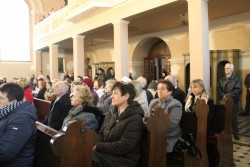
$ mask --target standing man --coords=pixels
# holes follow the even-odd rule
[[[234,102],[232,112],[232,126],[234,138],[235,140],[239,140],[238,131],[238,123],[237,116],[239,109],[239,102],[242,91],[242,86],[240,78],[234,75],[233,76],[234,65],[230,63],[227,63],[224,68],[225,72],[225,77],[223,77],[219,80],[218,89],[218,97],[220,101],[226,94],[230,94]]]
[[[56,130],[60,130],[62,126],[64,120],[71,108],[72,108],[70,98],[69,91],[69,87],[67,83],[63,81],[59,81],[55,84],[54,89],[54,95],[56,95],[56,99],[51,102],[51,104],[48,115],[46,117],[44,123],[50,127],[56,129]]]
[[[246,98],[245,111],[246,112],[242,112],[238,114],[241,116],[248,116],[249,115],[250,103],[250,72],[246,77],[244,83],[247,90]]]

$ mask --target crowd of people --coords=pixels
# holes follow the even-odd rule
[[[77,120],[85,123],[86,127],[95,131],[98,133],[98,141],[96,145],[93,149],[93,167],[130,166],[136,166],[140,159],[143,129],[143,122],[145,117],[150,117],[153,110],[157,107],[162,107],[165,113],[170,114],[170,123],[167,134],[167,153],[172,153],[178,140],[183,137],[182,130],[179,125],[184,112],[192,112],[196,105],[197,99],[204,99],[209,108],[207,127],[209,134],[212,118],[213,120],[213,108],[214,102],[207,92],[202,79],[195,79],[191,81],[190,88],[190,92],[186,95],[184,91],[178,86],[178,80],[173,76],[164,71],[160,80],[154,80],[148,83],[147,79],[141,75],[135,80],[130,76],[124,76],[119,82],[115,78],[114,69],[110,69],[107,77],[104,70],[99,68],[94,80],[87,76],[78,76],[74,79],[65,72],[63,80],[56,79],[50,80],[49,76],[44,77],[41,72],[39,76],[32,75],[29,79],[22,78],[7,82],[6,79],[0,81],[0,165],[15,166],[32,166],[34,156],[36,127],[35,122],[37,118],[36,110],[33,104],[34,97],[45,100],[51,101],[50,108],[46,117],[43,122],[46,125],[59,131],[63,131],[68,122],[73,120]],[[218,81],[218,96],[220,100],[226,95],[230,94],[234,102],[233,106],[232,125],[232,129],[235,140],[239,140],[237,119],[242,88],[240,78],[233,74],[234,66],[228,62],[225,66],[225,76]],[[250,73],[246,78],[244,82],[247,88],[247,102],[244,112],[240,113],[241,116],[249,115],[250,79]],[[210,167],[217,163],[216,160],[210,160]]]

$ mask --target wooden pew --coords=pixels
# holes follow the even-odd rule
[[[44,100],[36,98],[34,98],[34,106],[35,106],[37,110],[38,120],[39,122],[43,122],[43,121],[47,115],[48,114],[51,102],[49,101]]]
[[[195,159],[193,155],[190,154],[188,150],[184,150],[181,154],[174,153],[171,155],[170,160],[176,160],[180,161],[180,166],[189,167],[207,167],[209,163],[208,162],[207,152],[206,147],[207,127],[207,118],[209,110],[209,106],[204,102],[206,101],[202,99],[197,101],[197,105],[193,112],[187,112],[183,113],[182,118],[180,124],[181,129],[189,131],[189,130],[193,130],[197,132],[193,135],[196,136],[196,144],[202,155],[202,158],[199,160]],[[195,116],[197,117],[195,119],[194,115]]]
[[[144,139],[143,144],[142,157],[140,162],[139,167],[166,167],[167,162],[166,157],[166,147],[167,135],[167,131],[170,121],[169,115],[164,113],[163,109],[161,108],[156,108],[152,113],[150,117],[145,119],[145,132],[143,137]]]
[[[233,153],[232,130],[231,132],[232,126],[232,113],[233,101],[230,95],[226,95],[224,99],[223,97],[222,104],[218,104],[214,105],[214,114],[213,118],[214,118],[212,126],[212,132],[214,132],[216,137],[217,146],[218,152],[219,150],[220,156],[219,167],[229,167],[234,166]]]
[[[197,101],[197,105],[195,109],[194,110],[195,113],[197,118],[197,129],[196,140],[196,144],[202,155],[202,158],[199,160],[195,159],[187,150],[184,154],[184,167],[208,167],[209,162],[208,162],[206,146],[207,130],[207,118],[209,110],[209,106],[206,104],[205,100],[202,99]]]
[[[37,121],[37,125],[38,133],[36,147],[36,154],[34,166],[35,167],[78,167],[82,166],[87,167],[92,167],[92,149],[95,145],[97,141],[97,135],[94,131],[87,129],[83,123],[74,121],[68,123],[64,129],[67,132],[60,132],[53,129]]]
[[[37,138],[35,163],[34,167],[78,167],[82,166],[87,167],[91,167],[92,159],[92,149],[97,141],[97,135],[94,131],[86,129],[83,123],[74,121],[66,125],[66,133],[57,131],[39,122],[37,122],[38,135]],[[167,130],[169,123],[169,116],[163,112],[163,108],[157,108],[152,116],[146,120],[145,127],[145,140],[143,155],[141,160],[140,167],[166,167],[166,140]]]

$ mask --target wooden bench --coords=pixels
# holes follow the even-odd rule
[[[166,150],[167,144],[166,146],[167,136],[167,131],[170,121],[169,115],[164,113],[163,109],[161,108],[156,108],[152,113],[150,117],[145,119],[144,126],[145,124],[145,132],[143,138],[144,138],[143,143],[142,157],[140,161],[139,167],[166,167],[167,162],[166,155]]]
[[[180,161],[180,166],[187,167],[207,167],[209,163],[208,162],[206,146],[207,128],[207,118],[209,110],[209,106],[205,103],[205,100],[198,100],[195,108],[193,112],[184,112],[181,120],[180,125],[182,129],[186,128],[185,130],[189,131],[194,130],[197,132],[193,135],[196,136],[196,144],[202,155],[202,159],[198,160],[186,150],[179,154],[177,153],[173,153],[169,159],[172,160],[176,160]],[[189,129],[188,125],[189,126],[191,127]]]
[[[74,121],[66,125],[66,132],[60,132],[53,129],[37,121],[38,137],[37,135],[36,152],[35,163],[34,167],[78,167],[82,166],[87,167],[91,167],[92,163],[92,149],[97,141],[97,134],[93,131],[85,128],[84,123]],[[145,145],[140,165],[142,167],[166,167],[166,142],[167,130],[169,122],[169,116],[163,112],[162,108],[160,108],[155,110],[153,115],[146,120],[145,127]]]
[[[224,99],[223,97],[222,104],[218,104],[214,105],[214,114],[213,119],[214,117],[213,123],[211,129],[211,131],[215,133],[216,139],[217,148],[220,154],[220,156],[219,167],[229,167],[234,166],[233,153],[232,130],[231,132],[232,126],[232,113],[233,101],[230,95],[226,95]]]
[[[36,122],[38,131],[36,147],[36,154],[34,163],[34,167],[78,167],[82,166],[87,167],[92,167],[92,148],[96,145],[97,139],[97,135],[94,131],[87,129],[83,123],[75,121],[72,121],[67,124],[65,128],[66,132],[60,132],[53,129],[39,122]]]
[[[39,122],[43,122],[43,121],[47,115],[48,114],[51,102],[49,101],[44,100],[36,98],[34,98],[34,106],[35,106],[37,110],[38,120]]]

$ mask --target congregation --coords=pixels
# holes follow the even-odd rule
[[[34,156],[35,128],[35,122],[37,118],[33,104],[35,98],[51,101],[50,108],[46,117],[43,121],[44,124],[58,131],[64,131],[64,126],[70,121],[75,120],[83,122],[87,128],[92,130],[98,133],[98,141],[96,145],[93,149],[93,155],[92,159],[94,167],[125,166],[135,166],[139,163],[141,152],[140,152],[143,129],[143,120],[151,115],[154,110],[158,107],[163,108],[164,112],[170,115],[170,124],[167,135],[167,155],[173,153],[176,149],[176,144],[181,139],[187,139],[187,133],[196,133],[193,131],[186,131],[180,127],[180,123],[182,116],[187,112],[193,112],[198,99],[203,99],[208,104],[209,108],[207,127],[207,135],[212,135],[211,122],[213,120],[214,102],[207,91],[201,79],[195,79],[191,81],[189,92],[186,94],[178,85],[178,81],[174,76],[169,74],[165,71],[162,72],[162,79],[149,82],[145,77],[141,76],[134,80],[131,75],[122,77],[121,81],[115,80],[115,72],[112,68],[107,75],[103,69],[99,68],[93,81],[89,76],[78,76],[75,79],[65,71],[63,80],[56,79],[50,80],[49,76],[44,77],[41,71],[38,77],[34,75],[29,78],[24,78],[14,79],[10,81],[1,80],[0,95],[0,137],[0,155],[7,155],[5,156],[0,156],[0,162],[9,166],[32,166]],[[232,129],[232,133],[235,140],[239,140],[238,127],[238,115],[243,116],[249,115],[249,97],[250,93],[249,82],[250,74],[246,76],[244,83],[247,88],[246,104],[245,111],[239,113],[239,101],[242,90],[241,79],[233,74],[234,68],[234,64],[228,63],[224,66],[225,76],[219,80],[218,89],[218,96],[221,101],[226,95],[230,94],[233,100]],[[217,149],[212,148],[208,148],[208,152],[209,166],[217,166],[219,162],[219,154]],[[14,135],[13,129],[24,131]],[[15,143],[19,143],[21,147],[15,147]],[[11,136],[12,142],[7,141]],[[12,121],[18,118],[19,122]],[[2,129],[11,126],[11,129]]]

